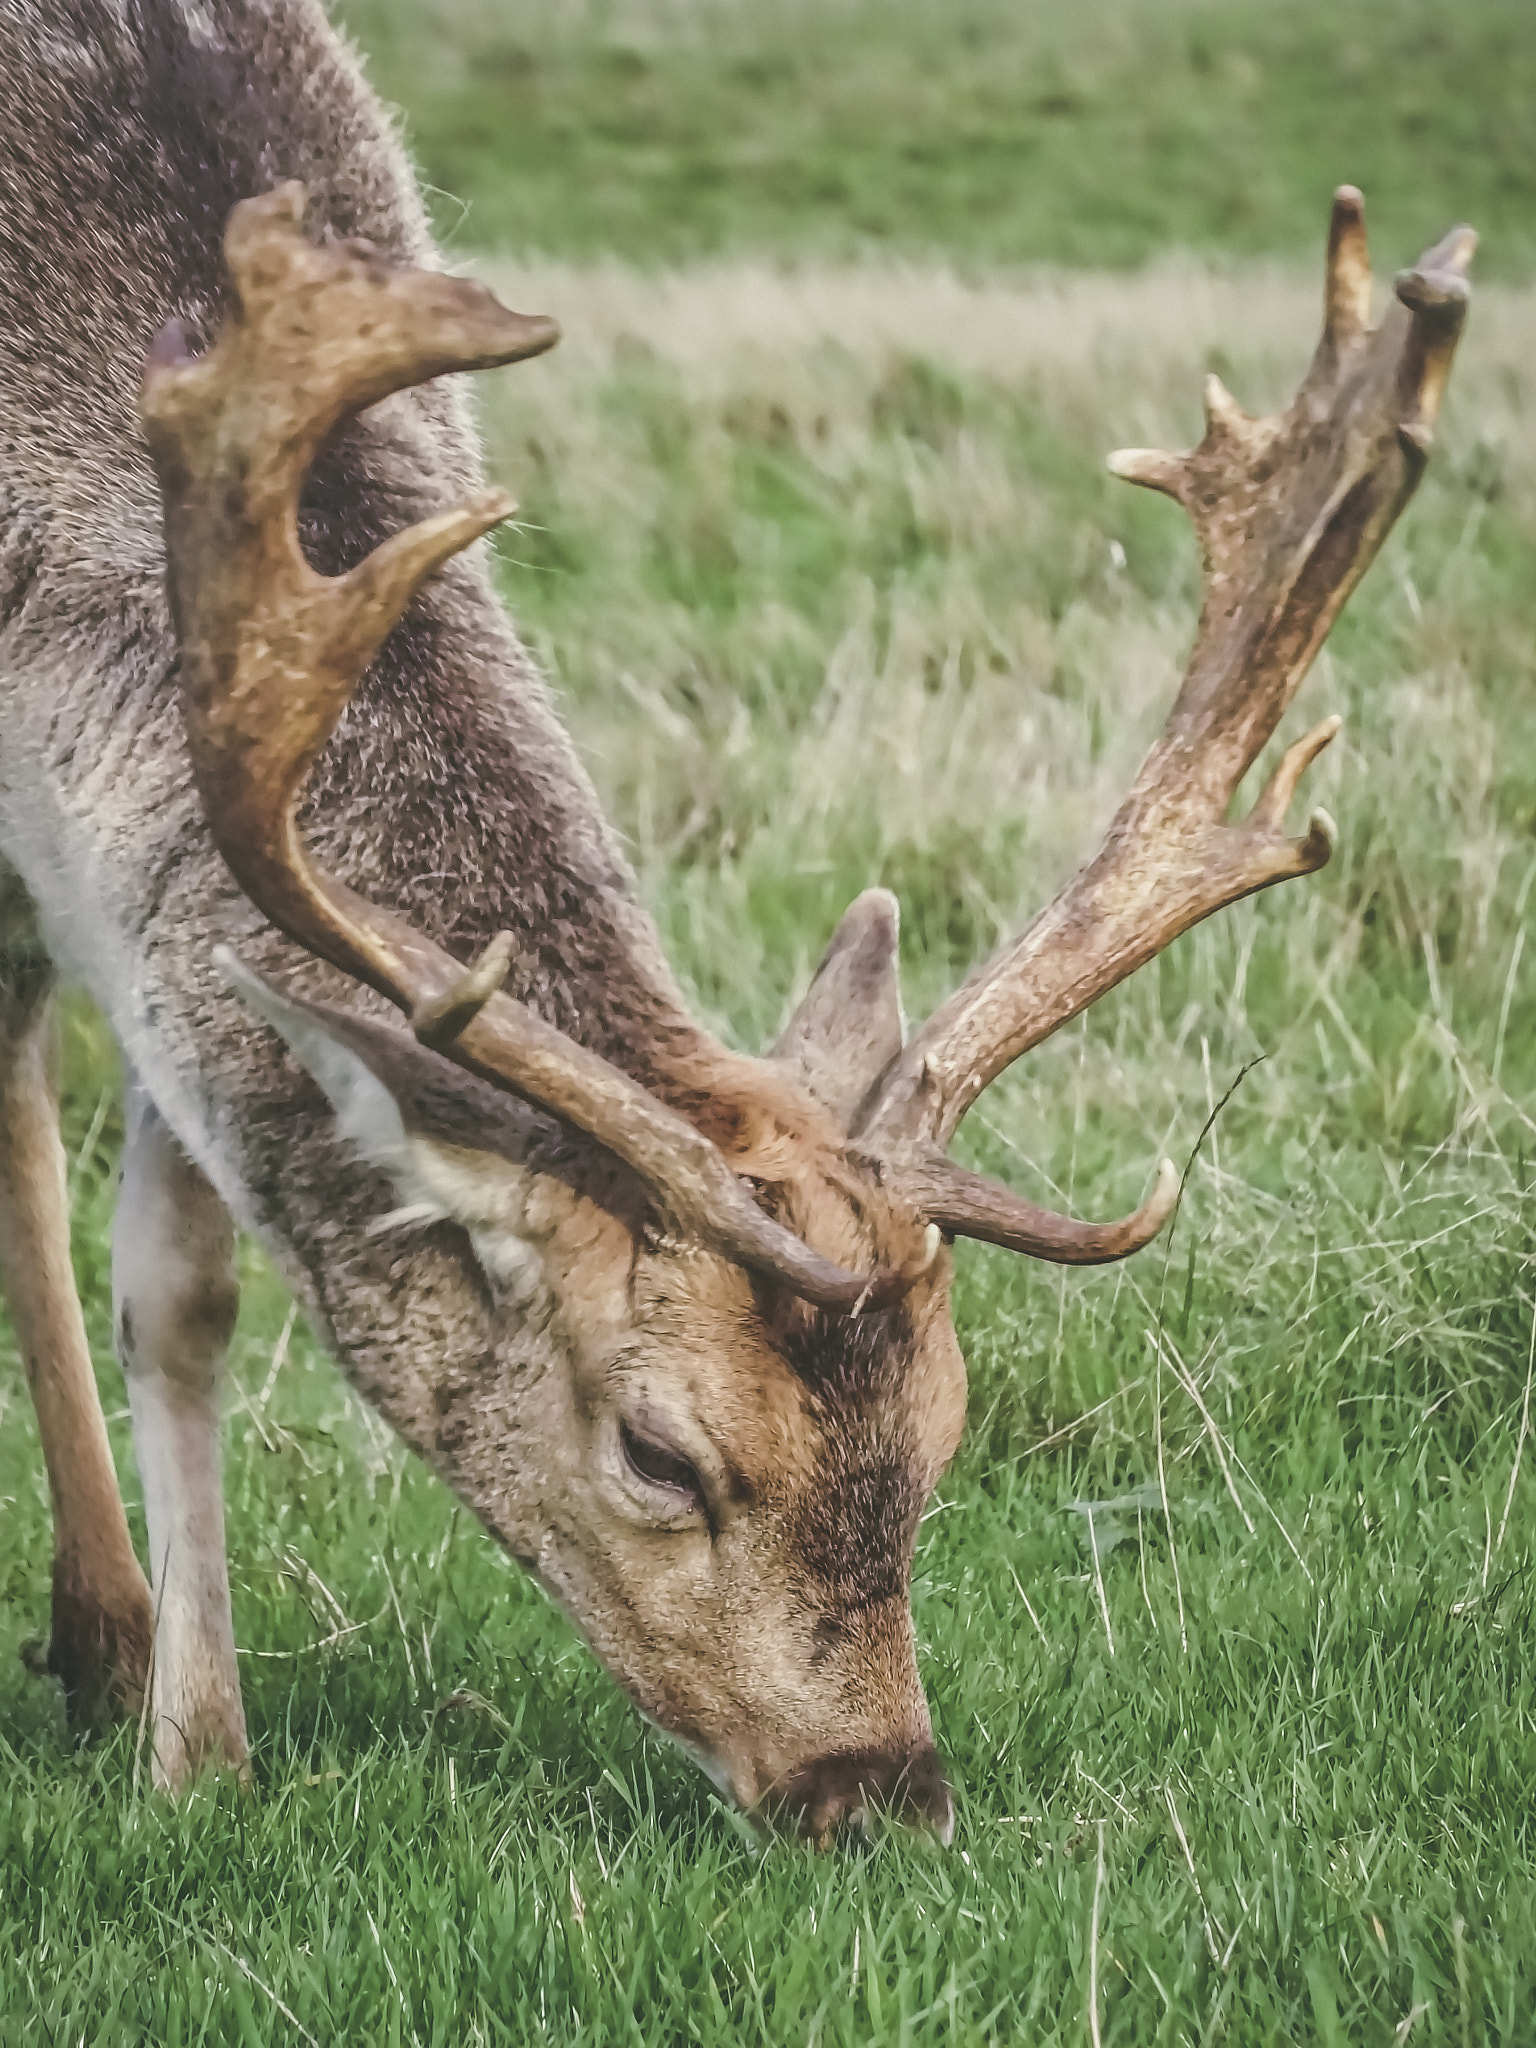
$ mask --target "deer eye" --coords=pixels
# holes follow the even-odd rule
[[[620,1420],[620,1435],[625,1457],[632,1470],[649,1483],[687,1497],[692,1505],[703,1508],[703,1488],[698,1472],[690,1461],[671,1448],[639,1434],[626,1421]]]

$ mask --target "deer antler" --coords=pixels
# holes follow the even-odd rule
[[[342,421],[390,393],[442,373],[513,362],[546,351],[559,337],[553,321],[512,314],[471,281],[386,264],[360,243],[313,246],[302,233],[305,188],[293,182],[234,208],[225,240],[235,304],[210,351],[191,359],[175,324],[159,337],[146,364],[141,410],[163,497],[169,582],[194,776],[217,844],[246,894],[292,938],[406,1010],[421,1038],[469,1070],[536,1102],[595,1139],[632,1168],[683,1232],[830,1311],[879,1304],[910,1286],[913,1272],[848,1275],[765,1214],[710,1139],[624,1073],[499,991],[511,953],[504,935],[469,970],[397,915],[366,901],[312,863],[294,821],[298,795],[367,666],[428,576],[515,509],[507,494],[493,490],[395,535],[344,576],[326,579],[309,568],[298,543],[297,503],[310,464]]]
[[[1009,1065],[1207,915],[1244,895],[1323,866],[1331,851],[1333,824],[1318,810],[1301,836],[1287,836],[1284,818],[1302,773],[1340,727],[1329,717],[1286,751],[1247,818],[1229,823],[1226,814],[1242,778],[1269,739],[1350,592],[1371,561],[1420,478],[1470,293],[1465,277],[1477,237],[1458,226],[1396,282],[1397,304],[1374,331],[1367,326],[1371,283],[1360,193],[1344,186],[1333,199],[1323,333],[1306,378],[1286,412],[1263,420],[1244,415],[1215,376],[1206,380],[1206,437],[1185,457],[1132,449],[1109,458],[1113,473],[1175,497],[1193,518],[1204,554],[1206,590],[1194,653],[1170,717],[1095,855],[1047,908],[935,1012],[891,1065],[863,1120],[863,1142],[934,1157],[912,1171],[941,1174],[938,1155],[980,1093]],[[945,1226],[954,1232],[1024,1245],[1041,1214],[942,1161]]]

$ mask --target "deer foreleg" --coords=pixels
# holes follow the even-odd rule
[[[55,1547],[48,1668],[62,1680],[72,1719],[90,1722],[117,1708],[137,1709],[149,1661],[151,1614],[149,1591],[130,1540],[72,1272],[65,1168],[52,1075],[52,1019],[45,967],[0,977],[0,1274],[36,1411],[52,1501]]]
[[[142,1087],[129,1086],[128,1133],[113,1249],[113,1280],[118,1343],[127,1379],[136,1451],[144,1492],[155,1615],[150,1714],[155,1782],[175,1792],[206,1766],[245,1770],[247,1743],[235,1652],[225,1542],[220,1445],[219,1380],[238,1305],[232,1220],[211,1185],[180,1148]]]

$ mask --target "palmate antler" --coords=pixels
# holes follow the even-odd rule
[[[442,373],[506,363],[542,352],[558,337],[553,322],[510,314],[470,281],[388,265],[359,243],[313,246],[302,234],[305,191],[293,183],[234,208],[226,239],[234,306],[207,355],[190,358],[176,326],[159,337],[146,367],[141,410],[164,501],[169,586],[194,775],[215,840],[244,891],[283,931],[405,1010],[419,1038],[469,1070],[542,1106],[630,1165],[673,1227],[833,1313],[897,1299],[924,1265],[849,1275],[768,1216],[709,1137],[627,1075],[502,992],[512,946],[504,934],[467,968],[393,912],[364,900],[311,861],[294,822],[299,795],[365,669],[428,576],[514,509],[496,490],[394,536],[343,577],[317,576],[298,546],[298,501],[310,464],[342,421],[390,393]],[[1335,200],[1323,341],[1294,404],[1276,420],[1249,421],[1211,379],[1206,440],[1185,459],[1138,451],[1111,459],[1118,473],[1180,498],[1194,517],[1206,555],[1207,595],[1191,667],[1168,724],[1093,860],[1024,933],[943,1005],[893,1061],[852,1133],[859,1150],[884,1156],[887,1187],[927,1223],[1062,1264],[1120,1258],[1149,1241],[1172,1211],[1177,1179],[1167,1165],[1137,1214],[1103,1227],[1050,1214],[947,1160],[944,1150],[966,1108],[1008,1064],[1218,906],[1327,860],[1330,828],[1320,813],[1300,840],[1284,835],[1284,815],[1302,770],[1338,728],[1330,719],[1288,751],[1246,821],[1224,817],[1240,780],[1272,733],[1336,614],[1418,481],[1464,310],[1473,235],[1459,228],[1397,283],[1402,303],[1374,333],[1365,327],[1370,287],[1359,196],[1346,187]]]
[[[1326,634],[1420,479],[1470,293],[1465,277],[1477,238],[1459,226],[1396,281],[1397,300],[1377,329],[1368,327],[1371,284],[1360,193],[1346,186],[1335,195],[1329,239],[1323,334],[1305,380],[1285,413],[1260,420],[1243,414],[1215,376],[1206,382],[1207,434],[1186,457],[1129,449],[1109,458],[1113,473],[1176,498],[1192,516],[1204,552],[1206,589],[1195,648],[1173,712],[1095,855],[1039,916],[936,1011],[894,1060],[863,1119],[861,1139],[875,1149],[918,1149],[928,1214],[955,1233],[1011,1243],[1008,1203],[991,1187],[942,1157],[965,1111],[1006,1067],[1216,909],[1276,882],[1315,871],[1330,858],[1333,824],[1318,810],[1301,837],[1287,835],[1284,820],[1302,773],[1340,727],[1330,716],[1287,750],[1246,818],[1226,817],[1241,780],[1274,732]],[[1142,1222],[1161,1223],[1155,1195]]]
[[[496,490],[393,536],[343,577],[321,577],[306,563],[298,539],[298,498],[313,460],[342,421],[392,392],[445,372],[511,363],[547,350],[559,337],[553,321],[510,313],[470,280],[389,265],[361,243],[311,244],[302,233],[305,188],[292,182],[234,208],[225,240],[234,304],[209,352],[190,358],[176,326],[160,335],[147,362],[140,407],[164,502],[168,582],[194,775],[215,841],[244,891],[285,933],[404,1009],[422,1039],[471,1071],[536,1103],[601,1143],[636,1172],[675,1228],[827,1309],[846,1309],[902,1291],[906,1274],[848,1275],[764,1213],[711,1140],[626,1074],[500,991],[512,945],[504,935],[469,970],[396,914],[363,899],[311,861],[294,821],[300,791],[369,663],[430,574],[513,512],[513,500]]]

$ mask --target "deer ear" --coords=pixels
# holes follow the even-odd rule
[[[899,905],[889,890],[871,889],[860,895],[843,915],[808,991],[772,1051],[847,1128],[872,1087],[902,1048],[904,1036],[898,973]]]
[[[279,989],[221,948],[215,962],[250,1007],[283,1038],[293,1055],[319,1085],[335,1113],[338,1131],[358,1155],[388,1176],[401,1206],[380,1219],[377,1227],[449,1219],[469,1232],[477,1259],[493,1280],[514,1280],[527,1260],[525,1209],[533,1175],[550,1171],[552,1153],[570,1154],[566,1135],[549,1117],[461,1072],[396,1027],[296,997]]]

